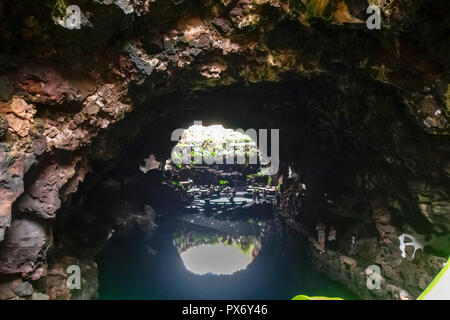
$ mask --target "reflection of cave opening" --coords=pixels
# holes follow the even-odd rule
[[[228,274],[232,274],[238,271],[246,269],[248,265],[252,262],[253,258],[250,254],[244,252],[234,245],[227,245],[220,243],[218,244],[204,244],[194,247],[188,249],[184,252],[180,254],[184,264],[188,270],[196,274],[202,275],[210,273],[219,275]]]
[[[183,263],[187,270],[199,275],[211,274],[218,275],[230,275],[238,271],[244,270],[250,265],[261,249],[261,242],[256,236],[245,236],[233,237],[229,236],[223,237],[216,235],[210,236],[194,233],[190,233],[184,237],[181,235],[175,238],[174,243],[178,250]]]

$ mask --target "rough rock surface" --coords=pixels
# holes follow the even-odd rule
[[[400,292],[407,292],[410,299],[417,298],[433,279],[445,263],[445,259],[424,253],[422,249],[417,249],[413,259],[411,253],[403,259],[399,245],[398,232],[392,224],[390,210],[379,202],[374,202],[373,207],[373,217],[378,233],[379,241],[375,240],[372,244],[366,239],[358,239],[353,248],[338,252],[329,249],[324,255],[319,254],[317,250],[313,250],[313,262],[318,269],[336,281],[340,282],[361,297],[367,299],[400,299]],[[370,270],[370,266],[378,266],[380,270],[379,288],[371,288],[367,285],[369,277],[373,274]],[[405,247],[415,250],[413,246],[409,245]]]
[[[3,274],[14,274],[19,273],[32,279],[38,279],[43,274],[45,274],[45,252],[50,243],[48,238],[45,221],[35,221],[27,219],[14,219],[3,242],[1,243],[0,258],[0,272]]]
[[[262,109],[270,117],[274,110],[285,112],[290,133],[298,134],[298,112],[307,112],[315,117],[311,140],[322,146],[324,150],[293,141],[290,147],[301,152],[288,155],[293,166],[303,169],[311,164],[322,166],[319,171],[335,174],[338,180],[347,172],[348,181],[339,181],[351,190],[361,190],[355,197],[391,190],[385,199],[396,218],[415,221],[440,232],[448,232],[450,228],[450,151],[448,147],[450,102],[449,43],[441,40],[447,35],[449,2],[445,0],[392,1],[383,8],[383,31],[370,31],[365,27],[367,1],[304,0],[300,1],[277,0],[131,1],[71,1],[80,6],[85,20],[81,30],[68,30],[52,20],[65,9],[55,6],[55,1],[0,1],[0,149],[0,275],[13,275],[18,279],[47,280],[49,285],[31,298],[70,298],[57,276],[50,275],[49,270],[58,270],[58,255],[47,259],[46,254],[53,241],[50,230],[69,219],[62,214],[95,162],[101,162],[87,188],[95,188],[109,169],[130,158],[124,155],[134,138],[145,135],[144,127],[154,126],[156,140],[172,128],[163,120],[190,109],[178,103],[178,96],[192,97],[213,87],[256,86],[261,83],[292,83],[290,90],[317,95],[299,103],[292,100],[280,105],[266,103]],[[398,251],[393,249],[397,230],[382,222],[383,215],[374,214],[375,223],[382,245],[376,263],[398,263]],[[336,210],[341,216],[356,215],[354,199],[336,196],[340,205]],[[167,155],[170,146],[162,147],[155,140],[147,154]],[[386,272],[397,275],[408,262],[403,261],[400,265],[386,265]],[[86,223],[93,228],[102,228],[102,236],[110,231],[104,218],[102,223]],[[2,297],[11,298],[21,297],[7,285]],[[300,157],[304,147],[312,153],[310,160]],[[79,297],[93,297],[95,289],[89,289]],[[431,272],[420,281],[422,287],[430,280]],[[157,99],[172,93],[172,102]],[[98,250],[103,240],[96,239],[93,251]],[[250,117],[246,117],[248,127],[253,127]],[[133,151],[137,154],[140,146],[135,144]],[[405,286],[412,281],[405,276]],[[329,83],[321,89],[319,83]],[[185,124],[183,118],[176,125]]]

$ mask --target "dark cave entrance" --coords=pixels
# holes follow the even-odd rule
[[[57,232],[56,243],[61,243],[66,251],[98,256],[101,298],[191,298],[194,290],[199,298],[290,298],[291,294],[332,295],[354,298],[341,285],[326,279],[317,272],[332,273],[312,263],[309,235],[317,239],[316,228],[319,221],[338,230],[338,240],[332,249],[350,255],[365,267],[374,264],[379,246],[379,232],[373,216],[374,206],[395,196],[401,206],[389,223],[402,230],[406,225],[423,234],[431,235],[434,231],[430,225],[402,192],[405,172],[388,164],[382,154],[395,145],[381,128],[391,127],[399,117],[407,130],[414,130],[394,92],[379,83],[363,90],[349,90],[344,94],[335,87],[334,79],[322,78],[309,81],[293,80],[275,84],[259,84],[248,87],[234,86],[193,94],[173,93],[153,99],[149,104],[140,107],[94,143],[93,158],[120,144],[122,151],[106,160],[104,156],[94,161],[93,172],[58,216],[57,227],[65,231]],[[276,188],[282,175],[283,179],[283,198],[288,201],[287,210],[280,212],[270,201],[268,210],[258,208],[248,216],[241,213],[222,219],[217,217],[218,212],[207,214],[198,211],[199,220],[185,209],[193,204],[180,189],[182,183],[196,176],[198,185],[215,184],[219,187],[224,176],[209,172],[212,167],[191,169],[174,167],[169,173],[164,168],[176,141],[171,140],[171,133],[178,128],[187,128],[200,119],[204,125],[220,124],[227,128],[280,129],[280,166],[278,174],[258,180],[259,185],[270,184]],[[180,254],[186,251],[187,242],[197,247],[212,245],[237,248],[234,253],[250,252],[251,262],[231,276],[238,280],[230,282],[226,275],[216,276],[211,275],[201,276],[189,271]],[[218,224],[224,221],[230,224],[243,223],[243,232],[231,234],[211,228],[211,223]],[[301,212],[290,209],[303,185],[308,186]],[[245,167],[236,183],[248,188],[248,176],[258,173]],[[265,282],[257,279],[272,279],[281,274],[286,276],[278,285],[272,280]],[[385,102],[396,107],[384,108],[375,97],[383,97]],[[343,110],[335,107],[336,100],[347,105]],[[344,263],[344,268],[350,274],[352,266]],[[266,211],[270,211],[269,218],[260,219]],[[392,246],[401,245],[393,238]],[[244,249],[236,243],[245,243]],[[148,165],[149,171],[142,171]]]
[[[172,192],[178,195],[179,208],[171,208],[166,214],[153,217],[155,213],[167,210],[167,200],[162,193],[162,200],[151,202],[159,208],[154,212],[144,204],[144,214],[129,235],[114,237],[99,256],[99,295],[103,299],[289,299],[301,292],[313,295],[339,296],[350,300],[357,297],[339,284],[328,279],[314,270],[309,253],[309,243],[305,237],[290,230],[286,223],[298,224],[313,219],[301,206],[306,195],[306,187],[289,166],[286,179],[278,168],[270,170],[269,164],[273,163],[279,151],[270,153],[272,163],[265,163],[259,144],[248,135],[218,125],[204,126],[197,124],[185,129],[169,160],[158,163],[153,154],[146,158],[140,170],[147,174],[157,170],[163,173],[162,183],[172,188]],[[144,220],[152,216],[157,226],[156,231]],[[297,212],[286,212],[279,210],[284,206],[292,208]],[[285,186],[290,189],[290,197],[282,196]],[[271,141],[272,146],[279,141]]]

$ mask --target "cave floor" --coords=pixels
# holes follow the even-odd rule
[[[161,218],[156,222],[159,226],[157,233],[153,239],[147,241],[143,233],[135,233],[129,238],[112,238],[109,244],[98,259],[99,267],[99,289],[100,299],[277,299],[290,299],[299,294],[339,297],[346,299],[357,299],[357,297],[339,284],[328,279],[314,269],[311,260],[308,241],[300,235],[288,230],[283,221],[275,216],[264,219],[219,219],[213,216],[207,217],[202,213],[184,213],[170,217]],[[210,250],[234,248],[235,244],[250,257],[250,264],[231,274],[215,274],[211,272],[200,275],[188,270],[187,261],[183,261],[181,253],[193,248],[205,246]],[[215,266],[227,264],[227,257],[223,257],[219,251],[209,253],[209,256],[196,259],[197,269],[202,267],[205,273]],[[225,259],[222,263],[213,259]],[[228,246],[220,245],[228,241]]]

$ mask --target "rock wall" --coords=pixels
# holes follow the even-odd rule
[[[53,245],[52,230],[61,211],[71,204],[71,198],[93,168],[97,177],[90,182],[93,188],[108,168],[94,163],[111,164],[116,159],[124,160],[123,153],[129,143],[140,136],[147,125],[158,127],[167,114],[187,114],[186,108],[162,104],[158,97],[174,93],[189,97],[214,87],[253,86],[267,82],[285,84],[295,79],[289,89],[309,95],[304,101],[276,106],[278,113],[286,112],[286,119],[298,116],[298,109],[306,110],[315,117],[314,142],[324,145],[322,152],[310,147],[318,156],[302,160],[295,153],[287,156],[299,167],[306,167],[312,162],[323,163],[324,168],[344,166],[346,153],[341,142],[359,154],[349,164],[359,163],[357,170],[346,168],[345,172],[353,172],[351,185],[361,190],[389,193],[385,199],[401,219],[424,217],[428,224],[440,232],[448,232],[450,226],[449,183],[450,161],[448,143],[450,101],[449,67],[448,16],[449,2],[444,0],[396,0],[383,7],[383,30],[371,31],[365,27],[367,1],[339,0],[253,0],[117,1],[7,1],[0,0],[0,225],[0,271],[8,298],[31,297],[28,283],[32,282],[33,289],[52,298],[72,296],[63,290],[37,286],[40,279],[57,282],[50,272],[62,264],[57,259],[82,259],[54,253],[62,249]],[[68,4],[77,4],[81,9],[83,18],[80,30],[69,30],[60,24]],[[13,289],[18,282],[25,293],[15,294]],[[313,89],[323,81],[329,84],[324,90]],[[288,131],[296,136],[296,124],[293,120]],[[330,151],[337,152],[331,161],[323,160]],[[24,239],[23,232],[35,234],[34,240]],[[376,164],[364,154],[376,155]],[[300,148],[302,144],[294,141],[291,148]],[[340,199],[346,212],[353,211]],[[153,152],[161,152],[156,141]],[[269,114],[270,106],[262,112]],[[159,137],[156,130],[151,137]]]
[[[322,255],[316,250],[312,250],[313,261],[316,268],[334,280],[338,281],[364,299],[400,299],[401,293],[407,293],[408,299],[416,299],[426,288],[445,264],[445,259],[426,253],[421,249],[416,250],[410,245],[406,245],[406,256],[402,258],[402,253],[400,249],[399,232],[392,224],[390,209],[381,203],[374,202],[373,217],[379,238],[369,238],[361,236],[355,237],[355,243],[348,245],[341,243],[340,250],[328,250]],[[373,266],[379,266],[380,277],[375,279]]]

